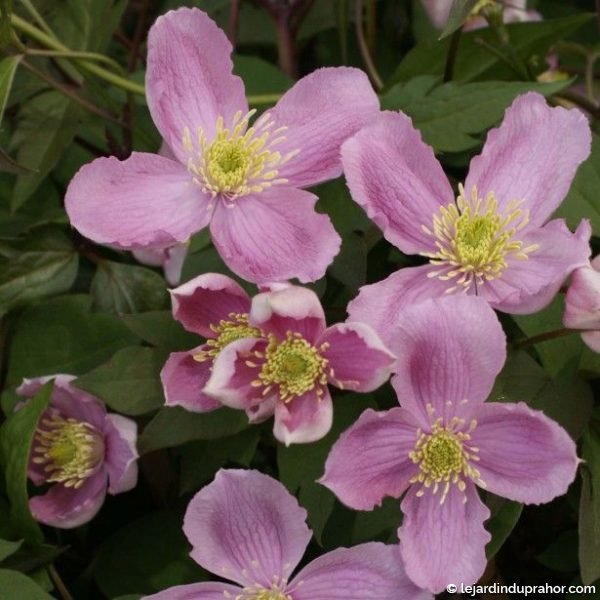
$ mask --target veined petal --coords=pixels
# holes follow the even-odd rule
[[[519,96],[507,110],[503,121],[499,128],[490,131],[481,154],[472,160],[464,188],[469,194],[473,186],[477,186],[481,199],[493,192],[498,201],[499,210],[503,211],[509,202],[522,199],[530,217],[528,228],[540,227],[550,216],[565,198],[578,167],[589,155],[591,150],[591,135],[589,122],[580,110],[549,106],[542,95],[532,92]]]
[[[258,584],[270,588],[274,580],[287,579],[302,556],[312,535],[305,522],[306,512],[282,484],[270,477],[254,470],[220,470],[212,483],[200,490],[191,501],[185,514],[183,530],[193,547],[191,555],[202,567],[224,578],[246,585]]]
[[[314,212],[316,196],[301,190],[279,186],[274,186],[259,193],[241,197],[229,205],[218,203],[210,226],[213,241],[220,255],[233,272],[247,280],[257,283],[287,280],[296,277],[303,283],[316,280],[323,276],[327,268],[339,250],[341,241],[334,229],[328,216]]]
[[[415,584],[436,593],[443,591],[448,584],[459,582],[468,585],[475,583],[483,573],[486,565],[485,546],[492,537],[483,527],[483,522],[489,518],[490,512],[480,499],[474,484],[469,481],[464,492],[459,491],[456,485],[451,486],[444,503],[440,505],[440,496],[426,492],[422,497],[417,497],[417,485],[410,489],[403,501],[401,507],[404,514],[404,521],[398,531],[401,553],[404,561],[407,574]]]
[[[286,178],[291,186],[298,187],[311,186],[326,180],[338,177],[342,172],[339,149],[342,143],[376,115],[379,109],[379,101],[364,72],[358,69],[347,67],[330,67],[318,69],[298,81],[290,90],[286,92],[270,112],[276,125],[288,128],[281,134],[285,139],[276,147],[283,155],[298,150],[298,155],[284,165],[279,171],[278,176]]]
[[[128,491],[134,488],[137,483],[138,473],[138,454],[136,445],[137,435],[137,424],[133,420],[117,414],[107,414],[105,422],[104,432],[105,454],[105,462],[108,475],[109,486],[108,491],[113,495]]]
[[[174,161],[152,154],[134,152],[127,160],[120,161],[114,157],[99,158],[81,168],[70,182],[65,198],[65,207],[72,225],[83,235],[96,242],[129,250],[152,246],[163,248],[185,241],[194,233],[206,226],[210,220],[209,199],[192,180],[185,167]]]
[[[182,146],[185,127],[195,136],[198,128],[202,129],[209,140],[213,137],[218,117],[222,117],[228,124],[238,110],[245,114],[248,110],[243,82],[239,77],[233,75],[231,57],[232,47],[225,34],[207,14],[195,8],[180,8],[159,17],[151,28],[148,35],[148,59],[146,75],[146,93],[149,108],[153,119],[164,139],[181,162],[186,165],[189,154]]]
[[[566,327],[584,329],[600,330],[600,270],[596,269],[592,265],[586,266],[574,270],[565,299],[565,310],[563,322]],[[600,255],[595,260],[596,262]]]
[[[376,412],[370,409],[363,412],[358,421],[342,434],[332,447],[325,465],[325,473],[319,482],[327,487],[345,504],[357,510],[371,510],[380,504],[385,496],[399,498],[409,486],[409,481],[419,470],[408,455],[414,448],[420,423],[412,414],[401,408],[395,408],[385,412]]]
[[[475,416],[478,425],[471,434],[471,443],[479,449],[477,467],[488,490],[496,494],[519,502],[541,504],[565,493],[575,478],[579,461],[577,457],[575,444],[565,430],[541,412],[530,409],[525,403],[487,403],[477,408]]]
[[[422,226],[430,228],[440,206],[454,202],[454,194],[440,164],[435,157],[432,148],[424,143],[419,131],[415,129],[410,118],[402,113],[384,112],[342,145],[342,160],[345,174],[352,197],[381,229],[386,239],[404,252],[411,254],[436,250],[432,237],[423,231]]]
[[[204,582],[200,583],[183,585],[172,587],[152,595],[143,597],[143,600],[225,600],[236,598],[242,591],[240,587],[224,583],[216,582]]]

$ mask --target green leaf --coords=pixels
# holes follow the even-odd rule
[[[375,540],[384,541],[391,541],[397,544],[397,530],[402,521],[402,514],[397,498],[385,498],[380,506],[375,507],[372,511],[360,511],[356,512],[352,534],[352,544],[359,544]]]
[[[292,85],[293,80],[272,64],[253,56],[236,55],[233,57],[234,67],[234,73],[240,76],[244,81],[247,96],[248,95],[254,95],[280,93],[284,92]]]
[[[444,29],[439,38],[442,39],[453,33],[463,25],[477,4],[479,0],[454,0],[450,10],[447,22]]]
[[[6,481],[6,489],[10,504],[10,525],[13,535],[20,537],[32,542],[41,542],[44,538],[37,523],[33,518],[28,507],[27,473],[30,451],[38,421],[48,404],[52,390],[52,383],[47,383],[38,394],[9,417],[0,429],[0,453]]]
[[[150,269],[135,265],[126,264],[103,260],[99,263],[91,285],[90,291],[93,298],[95,306],[106,312],[131,313],[162,309],[168,304],[168,297],[165,280],[159,275]]]
[[[11,597],[15,599],[26,600],[55,600],[55,598],[47,593],[40,587],[33,580],[19,572],[2,569],[0,569],[0,590],[10,590]]]
[[[406,83],[399,83],[382,96],[381,101],[383,109],[400,109],[411,117],[415,126],[420,130],[425,141],[438,151],[457,152],[469,149],[478,145],[480,141],[478,134],[488,129],[501,120],[505,110],[517,96],[528,91],[536,91],[546,96],[551,95],[567,87],[573,81],[569,80],[552,83],[520,82],[501,82],[493,81],[459,84],[452,82],[437,86],[437,77],[424,75],[415,78]]]
[[[163,448],[178,446],[194,440],[212,440],[232,435],[239,432],[248,427],[248,418],[244,412],[227,408],[221,408],[215,411],[207,413],[192,413],[179,407],[165,407],[159,411],[153,419],[147,425],[138,439],[138,449],[141,455]]]
[[[492,537],[486,548],[486,555],[489,560],[497,553],[508,537],[518,521],[522,511],[523,505],[519,503],[490,495],[488,501],[492,515],[490,519],[486,522],[486,528],[490,533]]]
[[[578,537],[576,529],[570,529],[560,534],[546,549],[536,556],[536,560],[541,564],[554,571],[569,573],[570,572],[578,572],[579,566],[577,555]]]
[[[0,172],[8,173],[17,175],[34,173],[35,171],[24,166],[19,164],[2,149],[0,147]]]
[[[180,323],[173,318],[171,312],[167,311],[150,311],[148,312],[133,314],[125,314],[120,317],[122,321],[130,330],[133,333],[145,341],[153,345],[163,347],[172,351],[179,351],[191,349],[201,344],[203,340],[196,334],[184,330]]]
[[[164,405],[164,397],[160,377],[160,371],[164,365],[167,355],[166,351],[145,347],[133,346],[121,349],[107,362],[88,373],[80,377],[74,382],[76,386],[98,397],[114,410],[127,415],[140,415],[159,408]]]
[[[4,561],[8,557],[15,553],[21,546],[24,540],[15,541],[11,541],[0,539],[0,562]]]
[[[16,70],[22,58],[23,57],[20,55],[6,57],[0,61],[0,125],[2,125],[2,119],[7,102],[12,86]]]

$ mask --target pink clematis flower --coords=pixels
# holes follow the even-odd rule
[[[600,255],[594,258],[590,264],[574,271],[565,299],[565,311],[563,319],[564,325],[569,328],[585,330],[581,335],[584,342],[595,352],[600,352]]]
[[[335,443],[326,462],[322,483],[334,492],[341,501],[354,509],[371,511],[385,496],[404,497],[401,504],[404,520],[398,532],[401,552],[408,575],[416,584],[437,593],[450,583],[472,584],[483,574],[486,565],[485,546],[491,537],[482,524],[491,514],[479,497],[475,486],[519,502],[541,504],[565,493],[575,476],[578,464],[575,444],[564,430],[541,412],[530,409],[525,403],[485,403],[506,356],[505,336],[493,310],[480,298],[462,296],[429,300],[405,310],[396,323],[390,322],[395,342],[390,348],[399,356],[392,382],[402,406],[384,412],[366,411]]]
[[[327,216],[314,212],[315,196],[301,189],[341,175],[340,145],[378,112],[378,100],[364,73],[354,68],[322,68],[300,80],[273,107],[250,124],[254,111],[249,111],[241,79],[232,74],[231,45],[225,35],[205,13],[197,9],[182,8],[160,17],[149,31],[146,85],[148,104],[153,120],[176,159],[138,152],[122,162],[113,157],[100,158],[81,168],[68,187],[65,203],[72,225],[90,240],[127,249],[163,248],[187,241],[191,235],[209,225],[213,242],[224,261],[238,275],[252,282],[280,281],[295,277],[305,282],[320,278],[339,250],[340,239]]]
[[[480,295],[495,308],[508,313],[525,314],[538,311],[549,303],[571,271],[588,262],[591,227],[586,219],[573,235],[560,218],[546,223],[567,193],[578,166],[590,154],[591,138],[589,123],[580,111],[549,107],[541,95],[530,92],[517,98],[508,110],[500,127],[490,132],[481,154],[472,160],[464,186],[460,186],[457,200],[430,146],[425,144],[407,116],[401,113],[385,112],[343,145],[342,152],[345,173],[353,198],[382,229],[386,239],[406,254],[419,254],[429,259],[428,265],[401,269],[381,282],[363,287],[348,308],[350,319],[370,323],[387,342],[388,323],[408,305],[424,299],[457,292]]]
[[[247,323],[260,332],[260,336],[248,337],[231,342],[222,349],[213,364],[209,380],[204,388],[204,393],[233,408],[246,410],[252,421],[263,420],[274,414],[274,436],[285,444],[311,442],[323,437],[331,428],[333,409],[328,383],[342,389],[366,392],[376,389],[388,378],[394,358],[371,327],[358,322],[337,324],[327,328],[323,309],[316,294],[311,290],[297,286],[280,285],[253,297]]]
[[[54,385],[49,405],[40,419],[32,447],[28,473],[30,479],[37,486],[52,484],[44,495],[32,497],[28,502],[33,517],[42,523],[59,528],[75,528],[91,520],[101,508],[107,492],[112,495],[128,491],[136,486],[138,473],[136,444],[137,424],[132,420],[117,414],[107,414],[104,404],[97,398],[70,385],[75,376],[61,374],[25,380],[16,392],[26,398],[35,395],[45,383],[53,379]]]
[[[247,470],[220,470],[212,483],[200,490],[191,501],[185,514],[183,530],[192,546],[191,557],[205,569],[235,583],[209,582],[178,586],[150,596],[144,600],[362,600],[370,599],[403,600],[432,600],[431,595],[415,586],[407,577],[402,566],[397,547],[375,542],[362,544],[351,548],[339,548],[310,562],[289,582],[289,577],[301,559],[312,535],[305,522],[307,513],[280,482],[257,471]]]

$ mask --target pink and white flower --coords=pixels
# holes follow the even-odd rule
[[[136,442],[138,425],[132,420],[117,414],[107,414],[104,404],[99,399],[73,386],[74,376],[61,374],[25,380],[16,393],[29,398],[36,394],[46,382],[53,380],[54,384],[49,404],[39,421],[32,447],[29,463],[28,476],[36,486],[52,485],[44,495],[31,497],[28,503],[32,514],[39,522],[59,528],[75,528],[91,520],[101,508],[107,492],[113,495],[131,490],[136,485],[138,472]]]
[[[206,570],[235,583],[207,582],[179,586],[145,597],[145,600],[302,600],[361,600],[372,599],[401,600],[433,600],[429,593],[416,587],[405,574],[397,547],[375,542],[362,544],[351,548],[339,548],[315,559],[303,568],[289,581],[290,576],[300,561],[312,536],[305,522],[307,513],[280,482],[257,471],[247,470],[220,470],[212,483],[200,490],[191,501],[185,514],[183,530],[193,548],[190,556]]]
[[[401,552],[408,576],[418,585],[437,593],[451,583],[472,584],[483,574],[486,564],[485,547],[491,536],[482,526],[491,514],[477,493],[476,486],[518,502],[540,504],[564,494],[576,475],[578,460],[574,442],[560,426],[539,411],[532,410],[524,403],[485,403],[506,357],[505,336],[493,310],[480,298],[461,296],[429,300],[406,309],[398,320],[389,324],[394,342],[391,348],[398,356],[392,383],[402,406],[384,412],[366,411],[335,443],[326,462],[322,483],[334,492],[343,503],[356,510],[371,510],[387,496],[404,497],[400,506],[405,516],[398,532]]]
[[[323,309],[314,291],[297,286],[277,286],[253,297],[247,323],[261,332],[260,336],[248,337],[231,342],[222,349],[214,363],[203,393],[232,408],[245,410],[253,422],[275,415],[274,433],[276,438],[286,444],[312,442],[325,436],[332,425],[333,405],[327,384],[343,389],[366,392],[376,389],[389,377],[394,358],[371,327],[362,323],[340,323],[327,328]]]
[[[580,111],[548,106],[542,95],[527,93],[517,98],[508,109],[500,127],[489,132],[482,154],[473,158],[464,186],[460,185],[457,199],[432,149],[426,145],[408,117],[402,113],[384,112],[343,145],[342,154],[345,173],[352,196],[382,230],[386,239],[406,254],[419,254],[430,260],[427,265],[402,269],[380,282],[362,287],[359,296],[349,304],[350,319],[370,323],[387,342],[388,324],[407,306],[424,299],[452,293],[463,293],[481,296],[495,308],[508,313],[525,314],[536,312],[548,304],[572,270],[588,262],[591,227],[585,219],[573,235],[561,219],[547,221],[566,195],[579,165],[590,154],[591,136],[588,121]]]
[[[565,311],[563,319],[564,325],[569,328],[584,330],[581,335],[584,342],[595,352],[600,352],[600,255],[594,258],[590,264],[574,271],[565,299]]]
[[[136,260],[141,263],[150,266],[162,268],[168,285],[178,285],[180,281],[183,265],[188,252],[188,243],[171,245],[166,248],[149,248],[133,250],[132,253]]]
[[[252,282],[281,281],[296,277],[304,282],[320,278],[339,250],[340,239],[327,216],[313,211],[317,197],[301,189],[341,175],[340,145],[378,112],[378,100],[363,71],[346,67],[320,69],[298,81],[273,107],[250,124],[254,111],[249,111],[241,78],[232,75],[231,46],[225,35],[205,13],[197,9],[182,8],[159,17],[149,32],[146,83],[148,105],[154,122],[175,158],[136,152],[122,162],[113,157],[99,158],[79,170],[68,187],[65,203],[72,225],[87,237],[99,243],[127,249],[164,248],[187,241],[191,235],[209,225],[214,244],[227,265],[238,275]]]

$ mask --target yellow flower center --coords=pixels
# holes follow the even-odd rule
[[[67,487],[78,488],[93,473],[104,458],[105,447],[103,437],[93,426],[86,422],[81,422],[71,418],[65,419],[56,413],[42,421],[42,427],[37,428],[33,450],[35,454],[33,463],[44,466],[47,482],[61,482]]]
[[[511,257],[520,260],[528,259],[528,254],[538,249],[539,245],[533,245],[523,248],[523,243],[515,238],[516,234],[526,226],[529,220],[528,211],[521,208],[523,201],[510,201],[504,213],[500,212],[495,195],[491,191],[485,200],[479,198],[476,187],[473,187],[471,198],[467,199],[464,194],[464,188],[460,184],[459,189],[460,193],[455,204],[440,207],[440,214],[434,216],[432,229],[422,225],[422,230],[434,238],[437,252],[420,254],[429,258],[431,263],[442,268],[429,274],[430,277],[438,277],[444,281],[454,280],[454,285],[446,291],[451,292],[461,288],[465,290],[502,276],[503,271],[508,267],[507,258]]]
[[[479,486],[486,487],[480,478],[480,473],[471,463],[479,460],[478,453],[479,449],[469,444],[471,433],[475,428],[477,424],[476,420],[471,421],[469,427],[465,429],[465,420],[454,416],[445,426],[441,417],[434,421],[430,432],[426,433],[419,429],[417,433],[417,440],[413,449],[409,454],[410,459],[419,466],[419,473],[410,480],[411,483],[422,483],[422,488],[417,492],[417,496],[423,496],[426,490],[433,486],[432,493],[436,494],[441,489],[440,504],[443,504],[452,484],[456,484],[462,493],[466,489],[465,478],[475,480]],[[432,406],[428,405],[430,415],[434,412]]]
[[[215,333],[215,337],[206,341],[206,345],[210,347],[206,350],[200,351],[193,356],[194,360],[201,362],[215,358],[221,351],[225,347],[231,343],[240,339],[251,337],[260,337],[261,333],[259,329],[248,324],[248,314],[229,313],[229,320],[222,320],[216,325],[211,325],[210,328]]]
[[[302,335],[296,332],[287,331],[285,340],[280,343],[272,333],[268,337],[268,344],[264,352],[257,351],[253,354],[264,361],[257,379],[251,383],[255,387],[264,387],[262,395],[267,395],[274,387],[278,388],[279,396],[282,401],[287,402],[314,389],[319,397],[323,395],[328,375],[333,376],[332,370],[328,368],[328,360],[321,355],[329,346],[326,342],[317,348],[304,339]],[[257,367],[256,362],[246,361],[247,366]]]
[[[274,583],[270,589],[267,589],[259,585],[243,588],[243,593],[235,597],[235,600],[293,600],[290,594],[285,593],[284,588]]]
[[[226,127],[222,116],[218,117],[214,137],[209,141],[203,129],[198,127],[196,143],[192,138],[189,128],[184,129],[182,143],[189,156],[187,166],[195,181],[205,193],[211,194],[213,198],[218,195],[230,200],[252,193],[257,193],[275,184],[286,183],[286,179],[278,178],[279,168],[298,154],[299,149],[283,155],[274,148],[286,138],[281,134],[288,128],[284,127],[273,129],[274,123],[271,119],[269,113],[265,113],[248,129],[249,120],[256,111],[252,110],[243,117],[241,110],[235,114],[230,128]]]

